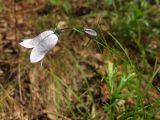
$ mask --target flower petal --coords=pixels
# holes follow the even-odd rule
[[[34,47],[40,42],[47,37],[52,34],[54,34],[54,32],[50,30],[43,32],[37,36],[32,39],[24,39],[24,41],[19,44],[22,46],[28,48],[33,48]]]
[[[36,44],[43,40],[47,37],[52,34],[54,34],[54,32],[50,30],[43,32],[34,38],[34,40],[36,43]]]
[[[26,48],[33,48],[34,46],[34,44],[33,39],[24,39],[24,41],[20,43],[20,45]]]
[[[47,52],[43,52],[43,53],[38,51],[40,50],[36,47],[34,48],[33,48],[32,52],[31,50],[30,61],[31,63],[35,63],[43,59],[45,55]]]
[[[34,63],[39,61],[43,59],[46,53],[57,44],[58,40],[58,37],[54,34],[50,34],[52,35],[49,35],[36,45],[31,52],[30,59],[31,62]]]

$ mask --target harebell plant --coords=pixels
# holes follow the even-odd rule
[[[81,31],[81,30],[79,30],[75,28],[66,28],[64,29],[58,29],[45,31],[41,33],[37,36],[31,39],[24,39],[21,43],[20,41],[20,45],[26,48],[32,48],[32,50],[30,56],[30,61],[31,63],[35,63],[40,61],[44,58],[48,51],[52,49],[58,42],[58,35],[63,32],[66,31],[71,30],[80,31],[80,34],[81,33],[84,33],[92,37],[97,37],[97,32],[95,30],[88,28],[83,28],[82,32]]]

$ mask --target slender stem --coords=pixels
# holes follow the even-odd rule
[[[67,28],[58,29],[58,31],[63,32],[67,30],[71,30],[74,29],[69,27]]]
[[[84,28],[82,27],[78,28],[72,27],[74,28],[68,27],[68,28],[64,28],[55,30],[56,31],[62,33],[60,32],[65,32],[66,30],[69,31],[67,30],[73,31],[71,30],[76,31],[80,33],[84,33],[79,30],[80,29]]]
[[[120,47],[123,51],[128,59],[131,65],[133,65],[131,60],[127,52],[118,40],[109,32],[107,33],[114,39],[112,40],[116,40],[115,41]]]
[[[43,58],[41,61],[41,67],[43,67]]]

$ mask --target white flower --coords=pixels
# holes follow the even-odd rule
[[[84,28],[84,32],[89,35],[95,37],[97,36],[97,32],[95,30],[88,28]]]
[[[47,52],[57,44],[58,40],[58,38],[56,34],[54,34],[54,32],[49,30],[49,31],[42,32],[42,33],[32,39],[24,39],[24,41],[20,43],[20,45],[26,48],[33,48],[30,55],[30,62],[33,63],[38,62],[43,59]]]

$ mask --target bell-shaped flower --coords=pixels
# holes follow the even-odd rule
[[[97,36],[97,32],[95,30],[88,28],[84,28],[84,32],[89,35],[95,37]]]
[[[20,45],[26,48],[33,48],[30,55],[30,62],[33,63],[38,62],[43,59],[47,52],[57,44],[58,40],[58,36],[56,34],[55,35],[53,31],[49,30],[44,32],[43,32],[37,36],[32,39],[24,39],[24,41],[20,43]]]

